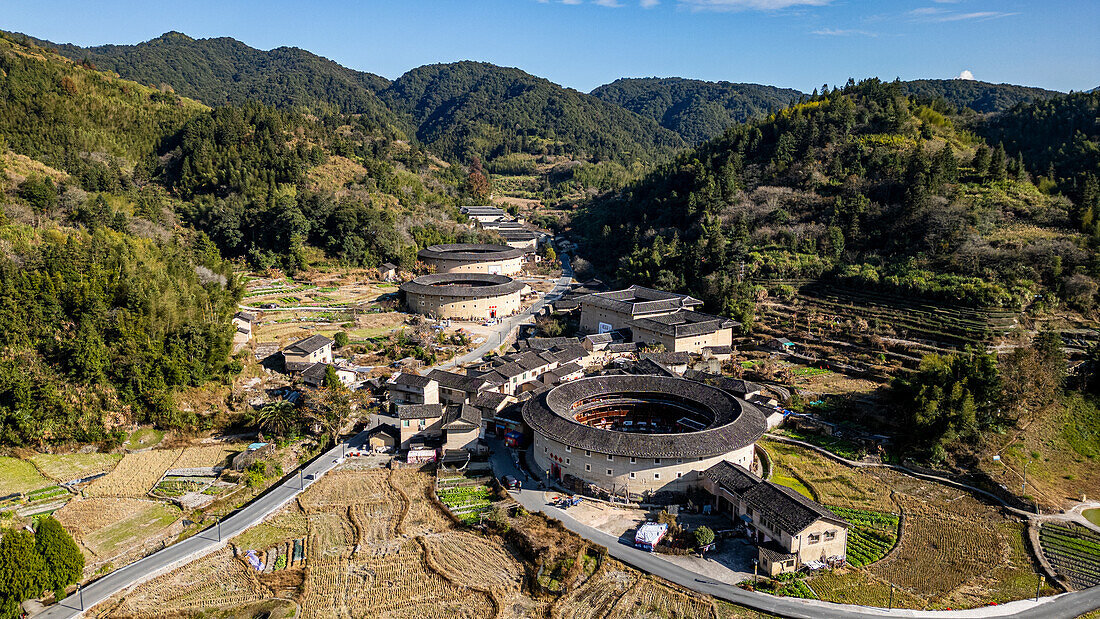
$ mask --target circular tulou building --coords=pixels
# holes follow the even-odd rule
[[[766,430],[765,415],[754,406],[712,386],[680,378],[657,376],[598,376],[565,383],[526,402],[523,411],[524,422],[533,429],[534,441],[529,453],[539,471],[575,489],[587,483],[611,495],[636,498],[661,492],[682,492],[701,483],[703,471],[724,460],[752,470],[755,443]]]
[[[480,273],[500,275],[514,275],[522,270],[524,251],[505,245],[483,244],[441,244],[428,247],[417,252],[419,260],[434,267],[437,273]]]
[[[400,286],[404,294],[407,307],[413,312],[439,319],[462,319],[477,320],[507,316],[520,311],[521,294],[526,285],[502,274],[461,273],[436,273],[419,277]]]

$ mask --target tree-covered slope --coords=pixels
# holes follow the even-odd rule
[[[898,294],[928,296],[970,305],[1018,307],[1040,292],[1088,310],[1095,304],[1097,269],[1094,241],[1072,231],[1071,202],[1040,192],[1029,180],[1019,161],[955,126],[951,109],[923,106],[902,94],[900,85],[871,80],[821,95],[764,119],[729,129],[724,135],[682,155],[624,191],[594,200],[574,222],[574,229],[588,236],[584,252],[624,281],[688,291],[703,297],[714,311],[742,311],[751,299],[750,280],[837,278]]]
[[[586,94],[562,87],[517,69],[476,62],[459,62],[418,67],[398,78],[381,96],[392,108],[412,115],[418,127],[417,134],[420,140],[444,155],[464,159],[476,154],[488,158],[515,151],[527,151],[541,146],[555,154],[572,154],[606,160],[630,161],[637,160],[649,161],[666,157],[685,144],[680,137],[650,120]]]
[[[949,79],[927,79],[902,82],[903,93],[931,99],[941,98],[959,109],[967,108],[980,113],[1000,112],[1008,109],[1019,103],[1046,99],[1063,94],[1058,92],[1040,88],[1006,84],[996,84],[973,80]]]
[[[1031,103],[1018,105],[996,116],[980,127],[979,131],[991,142],[1000,143],[1011,156],[1021,155],[1033,175],[1041,178],[1040,183],[1048,183],[1059,188],[1074,199],[1076,220],[1083,230],[1100,238],[1100,91],[1087,93],[1073,93]]]
[[[125,78],[156,87],[167,85],[181,95],[199,100],[210,106],[235,105],[257,102],[279,107],[298,107],[365,115],[381,126],[392,125],[405,129],[404,124],[381,103],[376,93],[389,85],[389,80],[377,75],[353,70],[299,48],[281,47],[266,51],[253,48],[240,41],[227,37],[195,39],[179,32],[169,32],[157,38],[134,45],[109,45],[85,47],[34,40],[40,46],[56,49],[58,53],[76,61],[87,61],[101,70],[114,71]]]
[[[697,144],[717,136],[730,126],[787,107],[804,94],[796,90],[757,84],[706,81],[677,78],[623,78],[597,88],[590,93],[596,97],[656,121],[662,126],[678,133],[690,144]]]

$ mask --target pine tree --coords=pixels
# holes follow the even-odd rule
[[[80,581],[84,566],[84,558],[80,550],[71,536],[54,517],[50,516],[40,520],[35,535],[35,547],[43,562],[43,585],[45,589],[54,591],[56,599],[61,599],[64,595],[64,589],[69,585]]]

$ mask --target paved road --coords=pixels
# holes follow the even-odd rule
[[[311,475],[318,479],[334,467],[344,448],[359,448],[367,439],[365,431],[335,447],[301,470],[301,476],[291,476],[227,518],[218,526],[210,527],[185,540],[158,551],[92,582],[82,589],[83,609],[89,609],[96,604],[127,588],[141,583],[212,552],[224,546],[230,538],[254,526],[289,502],[313,482],[305,478]],[[34,615],[36,619],[66,619],[82,615],[81,594],[74,594]]]
[[[524,322],[548,304],[560,298],[567,289],[572,281],[572,272],[570,260],[568,255],[561,255],[562,275],[555,284],[554,288],[529,307],[525,311],[502,320],[487,337],[484,343],[472,351],[437,366],[442,369],[452,368],[459,365],[481,359],[486,354],[500,346],[520,324]]]
[[[524,481],[522,490],[511,492],[512,496],[529,511],[540,511],[553,518],[560,520],[567,529],[594,543],[607,547],[611,556],[632,566],[690,589],[754,609],[797,619],[832,619],[898,617],[929,617],[941,619],[972,617],[1000,617],[1058,619],[1072,619],[1088,611],[1100,608],[1100,586],[1085,591],[1043,598],[1037,604],[1033,599],[962,611],[919,611],[899,609],[892,610],[782,597],[746,591],[737,587],[716,582],[710,578],[623,543],[619,538],[574,520],[565,510],[547,504],[547,493],[539,487],[540,482],[515,466],[510,450],[494,440],[491,461],[496,475],[511,474]]]

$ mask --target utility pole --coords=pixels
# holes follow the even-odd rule
[[[1040,575],[1036,591],[1036,597],[1035,599],[1038,603],[1040,596],[1040,591],[1045,581],[1045,576]]]
[[[757,587],[758,575],[758,559],[754,557],[753,561],[754,569],[754,591]]]
[[[888,610],[892,610],[892,606],[893,602],[895,585],[891,582],[891,587],[890,594]]]
[[[77,587],[80,609],[82,612],[84,609],[83,594],[83,590],[82,586],[78,583]]]
[[[216,516],[216,526],[219,544],[222,540],[222,537],[220,527],[220,520],[221,520],[220,516]]]
[[[299,469],[298,474],[299,472],[300,489],[304,489],[304,480],[301,469]]]

